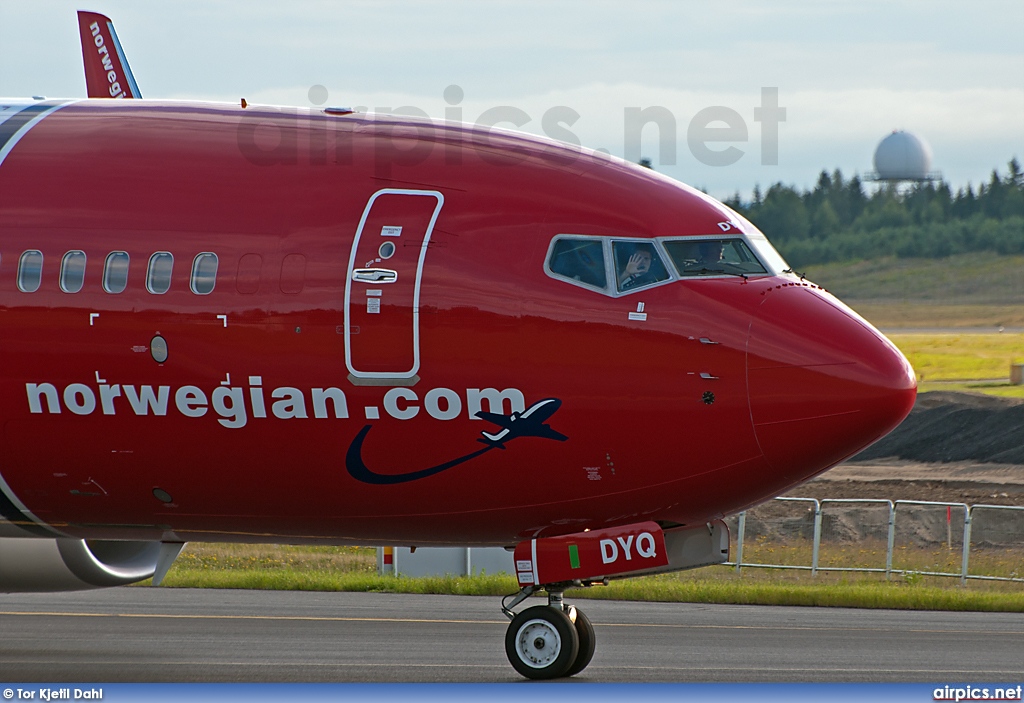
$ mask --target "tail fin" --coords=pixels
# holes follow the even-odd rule
[[[138,98],[142,97],[116,35],[112,22],[102,14],[78,10],[78,17],[88,94],[89,98]]]

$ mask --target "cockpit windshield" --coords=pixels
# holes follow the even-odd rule
[[[549,276],[607,296],[618,297],[681,279],[778,274],[782,269],[770,270],[778,264],[786,265],[765,240],[740,236],[710,236],[657,238],[653,239],[625,238],[591,235],[559,234],[551,240],[544,268]],[[774,254],[774,258],[763,258],[762,244]]]
[[[684,239],[663,241],[663,245],[681,277],[763,274],[769,273],[755,256],[744,240],[739,238],[723,238],[719,239]]]
[[[623,292],[633,290],[666,280],[671,276],[652,242],[622,241],[613,241],[612,246],[616,272],[617,290]]]
[[[581,283],[603,289],[606,285],[605,265],[602,240],[593,238],[583,238],[568,237],[556,239],[553,243],[548,261],[549,269],[554,274]]]

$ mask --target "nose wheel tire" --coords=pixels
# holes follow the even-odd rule
[[[580,641],[576,626],[564,611],[548,606],[533,606],[517,614],[510,624],[505,637],[506,654],[513,667],[524,677],[532,679],[552,679],[564,676],[577,661]]]
[[[573,676],[584,670],[593,658],[596,646],[596,640],[594,628],[585,614],[580,610],[573,608],[575,612],[575,618],[574,623],[579,643],[579,648],[576,658],[564,675]]]

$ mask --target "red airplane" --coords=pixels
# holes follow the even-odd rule
[[[527,678],[557,678],[583,671],[594,653],[594,629],[581,611],[562,602],[565,589],[621,577],[686,569],[728,560],[728,531],[721,519],[778,495],[860,451],[899,425],[915,401],[916,379],[906,359],[883,335],[829,293],[794,273],[753,224],[706,195],[645,168],[547,139],[470,125],[326,110],[144,100],[5,101],[0,109],[0,417],[0,591],[44,591],[121,585],[163,575],[186,541],[358,545],[503,546],[514,551],[520,592],[501,608],[512,619],[504,642],[512,666]],[[540,590],[548,604],[512,610]]]

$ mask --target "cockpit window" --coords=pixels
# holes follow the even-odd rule
[[[722,239],[685,239],[664,241],[663,244],[678,272],[681,277],[763,274],[768,273],[743,240],[738,238],[726,238]]]
[[[552,246],[548,260],[548,269],[555,275],[576,282],[602,289],[606,288],[607,281],[602,240],[593,238],[562,237],[555,240]]]
[[[682,278],[764,275],[771,275],[775,260],[764,256],[756,240],[750,241],[744,236],[681,236],[651,239],[559,234],[551,242],[544,268],[547,274],[557,279],[612,297],[618,297]],[[784,264],[776,253],[775,259]]]
[[[627,241],[612,241],[612,248],[616,274],[617,288],[618,292],[627,292],[667,280],[670,276],[653,243],[649,242]]]

